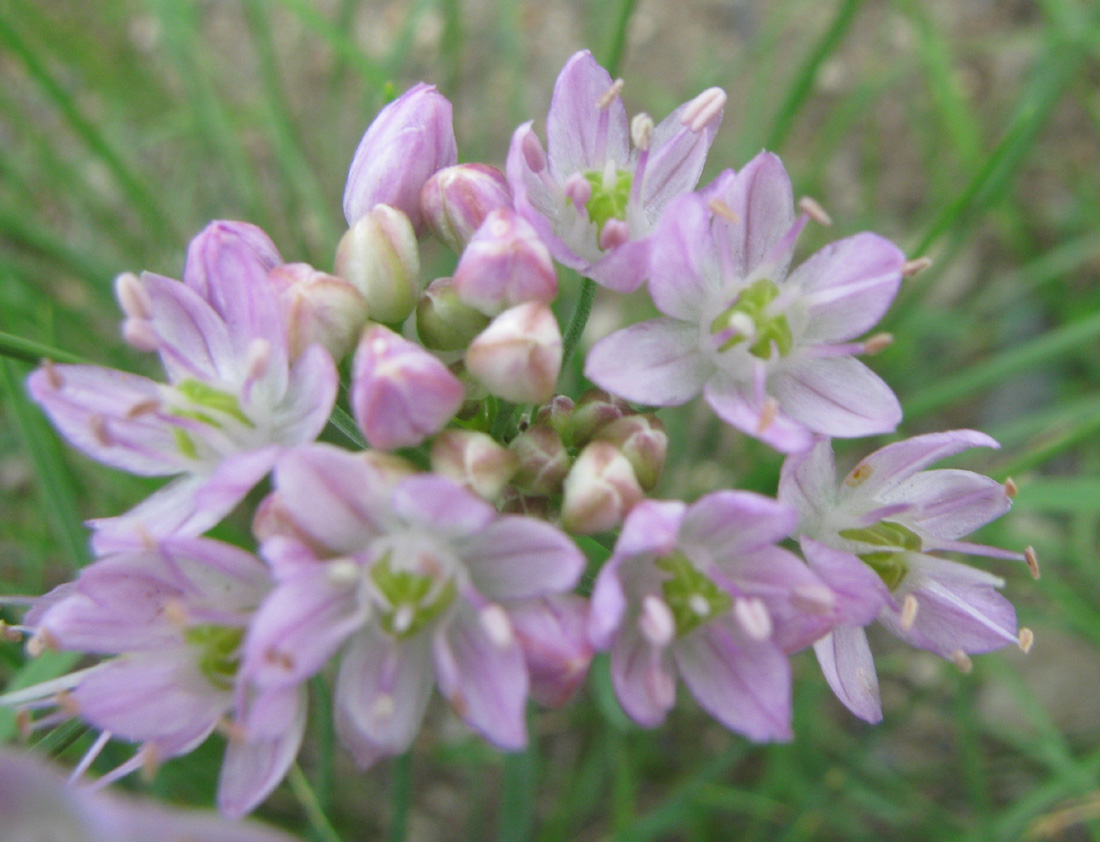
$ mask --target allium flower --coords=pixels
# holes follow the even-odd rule
[[[51,842],[56,839],[71,842],[201,842],[294,842],[295,838],[257,823],[231,821],[207,811],[172,809],[120,795],[94,792],[88,788],[68,784],[61,773],[39,758],[11,749],[0,750],[0,808],[5,842]]]
[[[305,699],[295,688],[267,698],[247,697],[237,682],[241,642],[251,616],[273,585],[269,569],[258,558],[236,547],[201,538],[173,538],[152,547],[137,546],[105,556],[82,571],[76,582],[47,595],[26,617],[32,651],[47,648],[116,656],[88,669],[2,698],[8,705],[59,705],[61,718],[75,715],[102,732],[81,767],[88,765],[111,737],[143,744],[139,753],[103,778],[103,784],[159,760],[189,753],[236,710],[239,724],[232,726],[219,786],[219,805],[225,813],[238,816],[250,811],[279,783],[297,752],[305,722]],[[53,723],[57,716],[40,719],[33,728]]]
[[[677,109],[655,128],[650,118],[640,114],[631,125],[619,95],[620,87],[586,50],[571,57],[558,77],[547,119],[547,146],[546,151],[528,122],[514,133],[507,161],[507,175],[514,194],[516,209],[535,226],[557,260],[603,285],[620,292],[634,291],[645,279],[648,262],[646,238],[671,198],[694,189],[721,119],[726,94],[713,87]]]
[[[778,498],[798,508],[803,547],[816,541],[829,547],[807,550],[807,560],[831,586],[844,579],[847,590],[889,589],[877,618],[892,634],[911,644],[956,661],[963,669],[969,668],[968,654],[987,652],[1010,643],[1026,643],[1030,633],[1018,633],[1014,607],[997,590],[1004,580],[981,570],[929,554],[944,551],[1028,561],[1034,567],[1034,556],[963,541],[964,536],[1004,514],[1010,507],[1009,493],[1002,484],[974,472],[950,469],[924,470],[930,464],[972,447],[998,447],[993,438],[968,429],[919,436],[885,446],[864,459],[838,484],[830,441],[820,440],[810,451],[788,457],[782,471]],[[874,722],[882,717],[873,662],[863,628],[872,618],[850,619],[814,647],[831,688],[845,705],[861,718]],[[865,579],[858,587],[853,576]]]
[[[682,502],[645,500],[637,504],[627,518],[610,560],[599,573],[592,596],[589,634],[598,649],[610,649],[612,678],[617,695],[628,715],[647,728],[660,724],[674,703],[677,672],[682,677],[702,707],[728,727],[758,741],[790,739],[791,678],[787,654],[810,644],[833,625],[834,595],[795,555],[775,545],[796,525],[797,513],[787,505],[749,492],[729,491],[709,494],[688,507]]]
[[[337,728],[342,739],[362,765],[404,751],[417,733],[433,684],[437,684],[460,717],[500,747],[514,751],[526,743],[524,712],[530,682],[523,652],[508,612],[512,603],[565,592],[575,584],[584,566],[583,556],[563,533],[547,523],[519,516],[502,515],[450,479],[429,474],[406,475],[381,469],[371,457],[317,444],[288,453],[275,469],[275,484],[287,535],[268,537],[262,548],[281,582],[258,612],[245,644],[245,675],[259,689],[295,686],[317,672],[343,646],[335,694]]]
[[[142,350],[157,350],[166,370],[168,384],[108,368],[86,365],[45,365],[29,377],[28,389],[63,435],[78,449],[112,467],[140,475],[179,477],[125,515],[91,522],[99,530],[94,543],[101,552],[115,538],[137,530],[150,535],[200,534],[221,520],[270,469],[283,446],[313,440],[327,422],[337,389],[337,370],[328,352],[319,345],[310,346],[295,360],[290,359],[287,321],[267,274],[282,260],[261,230],[243,223],[214,222],[191,243],[182,282],[152,274],[119,276],[117,293],[126,316],[124,336]]]
[[[905,257],[892,243],[867,232],[830,244],[788,274],[797,235],[808,220],[806,213],[795,219],[790,181],[778,157],[763,152],[738,173],[727,172],[701,193],[676,199],[653,238],[650,293],[664,317],[634,325],[600,340],[587,356],[586,375],[598,385],[631,401],[664,406],[683,404],[702,392],[712,409],[726,422],[786,453],[809,449],[815,432],[838,437],[856,437],[893,431],[902,412],[890,388],[852,355],[876,349],[883,339],[849,342],[872,327],[888,308],[899,286]]]

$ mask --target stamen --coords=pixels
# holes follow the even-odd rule
[[[181,599],[173,599],[166,602],[163,611],[163,615],[166,621],[178,631],[183,631],[189,626],[189,615],[186,606]]]
[[[65,385],[64,380],[52,361],[45,358],[42,362],[42,369],[44,372],[49,386],[55,390],[60,390]]]
[[[73,769],[67,781],[72,784],[79,780],[99,755],[112,737],[111,731],[102,731],[80,761]]]
[[[362,577],[361,569],[355,562],[348,559],[340,559],[329,563],[326,572],[326,578],[329,583],[339,586],[351,585],[359,581]]]
[[[539,173],[545,170],[547,165],[547,160],[543,149],[536,136],[532,132],[525,134],[521,143],[521,148],[527,165],[530,170],[535,173]]]
[[[798,203],[798,208],[811,219],[824,226],[828,227],[832,225],[832,219],[817,201],[809,197],[802,197]]]
[[[511,623],[505,610],[499,605],[494,603],[488,605],[480,610],[479,615],[480,623],[494,645],[503,650],[513,647],[515,640]]]
[[[771,637],[773,630],[773,625],[767,608],[763,601],[756,597],[735,599],[733,610],[734,615],[744,631],[754,640],[763,641]]]
[[[138,755],[142,757],[141,776],[144,781],[149,782],[155,778],[156,773],[159,769],[160,763],[159,753],[155,743],[150,742],[144,744]]]
[[[824,585],[814,584],[799,584],[792,591],[792,603],[795,607],[808,613],[823,615],[831,613],[835,606],[836,600],[833,591]]]
[[[124,320],[122,327],[122,336],[125,342],[138,350],[149,352],[158,350],[160,343],[159,336],[149,320],[128,318]]]
[[[649,150],[654,130],[654,120],[647,114],[643,113],[639,113],[631,120],[631,136],[634,147],[640,151],[645,151]]]
[[[1006,496],[1013,499],[1018,493],[1018,487],[1014,480],[1010,477],[1004,481],[1004,488]]]
[[[18,642],[22,640],[22,635],[19,630],[11,626],[4,620],[0,619],[0,639],[1,639],[11,642]]]
[[[599,241],[600,248],[605,251],[615,248],[624,244],[630,240],[630,232],[628,224],[621,220],[612,218],[606,221],[600,234]]]
[[[134,405],[127,411],[126,416],[127,420],[132,420],[144,415],[156,412],[160,409],[161,405],[160,401],[151,397]]]
[[[372,718],[379,722],[386,722],[392,718],[396,711],[396,703],[393,695],[386,693],[380,693],[370,707],[370,714]]]
[[[578,211],[584,211],[585,207],[591,198],[592,194],[592,186],[588,179],[581,173],[575,173],[567,178],[563,187],[565,194],[570,201],[574,204]]]
[[[765,398],[757,428],[757,433],[764,433],[771,425],[775,420],[779,412],[779,403],[774,397],[769,396]]]
[[[740,219],[739,215],[726,203],[719,199],[711,199],[708,203],[708,209],[717,216],[721,217],[731,224],[735,224],[739,223]]]
[[[392,623],[395,633],[399,635],[404,634],[411,627],[415,617],[415,611],[414,607],[406,603],[398,606],[393,615]]]
[[[1020,627],[1018,635],[1018,645],[1021,651],[1026,654],[1030,652],[1034,642],[1034,634],[1030,628],[1024,627]]]
[[[956,649],[952,654],[952,659],[961,673],[968,674],[972,671],[973,667],[972,661],[966,653],[960,649]]]
[[[697,593],[691,595],[688,600],[688,605],[694,613],[701,617],[707,617],[710,613],[711,609],[710,604],[704,595]]]
[[[933,260],[926,256],[910,260],[904,261],[901,271],[902,277],[912,277],[933,265]]]
[[[279,667],[288,672],[294,671],[295,666],[295,662],[293,658],[289,653],[273,648],[269,648],[264,654],[265,660],[269,663]]]
[[[119,275],[115,281],[115,289],[118,302],[125,315],[134,319],[151,319],[153,309],[150,297],[137,275],[127,272]]]
[[[1032,546],[1028,546],[1024,552],[1024,559],[1027,564],[1032,577],[1036,581],[1040,579],[1040,571],[1038,562],[1036,552]]]
[[[28,742],[34,731],[34,725],[30,711],[26,709],[20,709],[16,715],[16,724],[21,740]]]
[[[239,723],[231,720],[227,717],[221,717],[216,724],[216,730],[225,737],[228,741],[236,743],[243,743],[247,738],[247,734],[245,728]]]
[[[675,619],[669,606],[662,600],[653,594],[649,594],[642,600],[641,613],[638,621],[639,629],[648,642],[654,646],[660,648],[667,646],[674,639],[676,631]]]
[[[114,446],[115,442],[109,431],[106,417],[101,414],[96,413],[89,417],[89,424],[94,440],[101,446],[107,448]]]
[[[248,348],[246,362],[247,379],[252,380],[258,380],[264,377],[269,370],[272,352],[271,344],[267,339],[257,338],[251,341]]]
[[[69,690],[60,690],[55,697],[55,701],[59,709],[72,718],[80,716],[80,707],[79,703]]]
[[[722,89],[715,87],[703,91],[686,105],[679,121],[692,132],[697,134],[705,128],[723,109],[727,99],[726,93]]]
[[[873,355],[878,353],[893,343],[894,339],[893,333],[883,332],[874,335],[863,343],[864,354]]]
[[[625,84],[624,79],[620,78],[615,80],[607,90],[597,99],[596,103],[597,109],[604,110],[609,107],[620,94]]]
[[[913,594],[907,594],[903,601],[901,617],[901,625],[903,630],[907,631],[911,630],[916,620],[919,609],[919,604],[916,598]]]
[[[28,653],[33,657],[41,655],[43,651],[49,650],[56,651],[60,648],[57,640],[47,629],[43,628],[38,630],[36,634],[27,642],[26,649]]]

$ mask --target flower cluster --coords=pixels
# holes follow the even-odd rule
[[[674,704],[679,676],[707,713],[758,742],[791,738],[791,654],[812,646],[837,697],[863,720],[882,718],[875,670],[864,628],[876,620],[903,640],[968,667],[970,654],[1031,640],[990,573],[938,555],[945,552],[1034,561],[1033,557],[962,540],[1008,510],[1012,488],[969,471],[926,468],[967,448],[997,446],[982,433],[961,430],[901,440],[868,455],[838,484],[830,440],[893,433],[903,413],[891,388],[858,359],[890,342],[884,333],[865,338],[889,308],[904,277],[922,267],[881,236],[865,232],[835,242],[794,266],[796,240],[807,223],[829,221],[813,201],[796,202],[782,162],[767,151],[696,189],[726,101],[722,90],[706,90],[658,123],[641,113],[629,121],[617,82],[584,51],[570,59],[557,81],[542,143],[529,122],[515,130],[504,171],[482,163],[458,164],[450,102],[432,86],[419,84],[382,109],[355,152],[343,200],[349,228],[336,249],[332,274],[284,260],[266,234],[246,222],[214,222],[191,242],[180,281],[147,273],[117,279],[125,340],[163,363],[165,382],[91,365],[44,365],[29,378],[29,392],[71,444],[106,465],[140,475],[176,477],[127,513],[92,521],[95,561],[75,579],[34,601],[18,627],[32,654],[48,648],[97,656],[89,668],[1,697],[32,731],[75,716],[100,733],[78,771],[84,772],[111,738],[140,747],[101,784],[190,751],[216,730],[228,737],[218,794],[221,811],[235,817],[253,810],[287,774],[305,733],[310,681],[332,679],[339,740],[362,767],[410,748],[436,689],[467,726],[505,751],[526,745],[528,700],[561,706],[581,687],[595,652],[608,651],[613,687],[624,710],[643,727],[659,725]],[[689,502],[654,498],[670,442],[653,408],[685,404],[700,395],[721,421],[787,455],[776,498],[729,488]],[[558,263],[617,294],[646,287],[660,316],[605,335],[588,351],[583,372],[595,387],[575,396],[559,394],[559,379],[595,287],[582,285],[577,315],[564,332],[551,307],[559,295]],[[245,549],[205,536],[259,485],[265,496],[250,512],[253,544]],[[430,236],[455,252],[454,275],[425,282],[420,242]]]

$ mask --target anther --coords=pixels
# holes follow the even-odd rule
[[[863,343],[864,353],[868,355],[873,355],[878,353],[893,343],[894,339],[893,333],[883,332],[874,335]]]
[[[116,296],[122,310],[129,317],[136,319],[149,319],[152,314],[152,300],[137,275],[128,272],[118,275],[115,281]]]
[[[901,273],[903,277],[911,277],[927,269],[933,264],[933,260],[927,256],[905,261],[902,266]]]
[[[1028,546],[1024,552],[1024,558],[1033,579],[1037,581],[1040,577],[1040,571],[1036,552],[1032,546]]]
[[[415,618],[415,609],[410,605],[406,603],[397,607],[393,614],[392,623],[393,628],[396,634],[404,634],[412,625]]]
[[[1,639],[11,642],[19,642],[23,638],[20,632],[1,619],[0,620],[0,639]]]
[[[654,123],[652,118],[647,114],[643,113],[639,113],[631,120],[631,134],[632,142],[635,148],[641,151],[649,150],[654,130]]]
[[[623,79],[620,78],[615,80],[607,90],[597,99],[596,104],[598,109],[603,110],[610,106],[619,95],[624,87],[625,83]]]
[[[226,717],[222,717],[216,724],[216,730],[229,741],[235,743],[242,743],[248,738],[244,727],[238,723]]]
[[[702,594],[696,593],[690,596],[688,600],[688,605],[694,613],[700,617],[707,617],[710,613],[710,604]]]
[[[836,600],[833,591],[824,585],[803,583],[793,588],[791,601],[795,607],[808,613],[822,615],[830,613],[835,606]]]
[[[479,611],[479,619],[482,626],[492,643],[500,649],[509,649],[515,641],[511,623],[505,610],[499,605],[494,603],[488,605]]]
[[[127,411],[126,416],[127,420],[132,420],[148,414],[154,413],[160,409],[161,405],[160,401],[154,398],[150,398],[139,402],[135,404]]]
[[[64,385],[64,380],[52,361],[45,358],[42,362],[42,369],[45,375],[47,381],[50,387],[55,390],[60,390]]]
[[[109,431],[106,418],[101,414],[96,413],[89,417],[89,426],[94,439],[102,447],[112,447],[115,443]]]
[[[1011,499],[1015,497],[1018,493],[1018,487],[1014,480],[1010,477],[1004,481],[1004,488],[1006,496]]]
[[[778,415],[779,409],[778,401],[773,397],[769,396],[765,398],[757,426],[757,433],[764,433],[775,420]]]
[[[148,782],[153,781],[160,766],[160,757],[155,743],[147,742],[142,747],[140,751],[142,758],[141,775],[143,779]]]
[[[906,631],[911,630],[916,620],[919,608],[919,604],[916,598],[913,594],[907,594],[903,601],[901,616],[901,627]]]
[[[721,89],[716,87],[705,90],[685,106],[679,121],[692,132],[697,134],[705,128],[723,109],[727,98],[725,92]]]
[[[189,626],[189,615],[185,605],[180,599],[171,599],[164,604],[163,615],[166,621],[178,631],[183,631]]]
[[[74,718],[79,716],[81,711],[79,703],[73,695],[68,690],[62,690],[57,693],[55,697],[55,701],[59,709],[69,716]]]
[[[566,179],[563,189],[568,199],[579,209],[584,208],[591,198],[592,192],[592,185],[584,175],[580,173],[574,173]]]
[[[390,720],[396,712],[396,703],[393,695],[386,693],[379,694],[370,707],[370,715],[374,720],[384,722]]]
[[[717,216],[721,217],[731,224],[737,224],[740,220],[739,215],[726,203],[719,199],[711,199],[708,203],[708,209]]]
[[[832,220],[829,215],[817,201],[809,197],[802,197],[798,203],[798,208],[811,219],[820,224],[827,227],[832,225]]]
[[[1034,634],[1030,628],[1024,627],[1020,627],[1018,635],[1018,645],[1021,651],[1026,654],[1030,652],[1034,642]]]
[[[273,648],[269,648],[264,654],[265,660],[269,663],[289,672],[293,671],[295,665],[295,661],[289,653]]]
[[[16,724],[20,737],[24,742],[28,741],[32,735],[34,730],[33,721],[31,714],[27,709],[20,709],[16,715]]]
[[[545,154],[536,136],[533,133],[529,132],[525,134],[521,143],[521,148],[527,165],[530,170],[535,173],[543,172],[547,166],[547,162]]]
[[[600,248],[606,251],[615,248],[624,244],[630,240],[630,230],[628,224],[621,220],[612,218],[606,221],[600,234],[599,241]]]
[[[346,586],[354,584],[361,578],[362,574],[360,567],[355,562],[348,559],[338,559],[328,564],[325,574],[327,582],[337,586]]]
[[[763,641],[771,637],[773,629],[772,621],[766,606],[761,599],[755,597],[736,599],[732,610],[734,615],[744,631],[754,640]]]
[[[668,605],[652,593],[642,599],[641,614],[638,621],[640,631],[649,643],[656,647],[665,647],[674,639],[676,630],[675,619]]]
[[[952,659],[959,671],[964,674],[970,673],[973,668],[973,663],[969,656],[961,649],[956,649],[952,654]]]
[[[47,650],[57,651],[59,648],[58,642],[47,629],[39,629],[37,633],[29,639],[26,645],[26,652],[33,657],[37,657]]]

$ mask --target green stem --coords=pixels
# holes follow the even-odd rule
[[[321,808],[317,798],[306,777],[297,763],[291,766],[288,775],[288,781],[295,795],[305,812],[308,820],[317,838],[326,842],[342,842],[340,837]]]
[[[616,78],[620,68],[625,49],[630,20],[637,0],[623,0],[618,18],[612,37],[605,66],[611,76]]]
[[[35,364],[46,358],[56,362],[82,364],[88,362],[78,356],[34,341],[0,331],[0,355],[22,360]]]
[[[391,842],[406,842],[407,834],[407,820],[411,798],[411,750],[394,759],[392,770],[391,796],[392,816],[389,838]]]
[[[596,289],[596,285],[594,281],[588,278],[583,278],[577,302],[563,338],[563,346],[562,369],[564,370],[577,346],[589,319],[593,305]]]
[[[538,762],[537,745],[533,740],[526,750],[516,753],[509,753],[504,756],[504,772],[499,834],[499,842],[525,842],[533,837],[535,821],[535,800],[537,792],[537,768]]]

